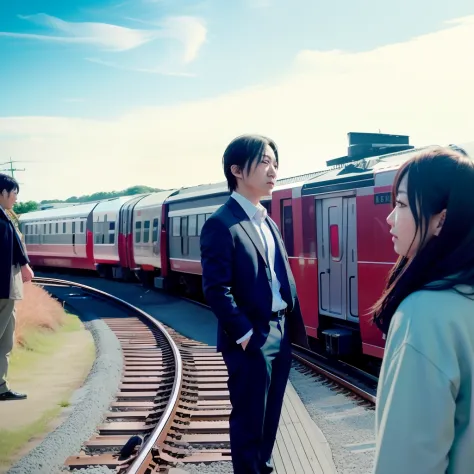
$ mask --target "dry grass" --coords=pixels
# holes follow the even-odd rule
[[[39,329],[55,331],[66,322],[66,314],[61,304],[50,296],[45,290],[35,285],[29,283],[24,285],[24,299],[17,302],[17,306],[15,332],[15,341],[17,345],[22,346],[26,344],[27,335],[33,331]]]

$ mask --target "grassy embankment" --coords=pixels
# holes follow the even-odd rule
[[[14,391],[18,385],[27,383],[39,368],[48,364],[52,366],[58,362],[56,356],[71,340],[80,331],[85,331],[78,317],[66,312],[58,301],[50,297],[46,291],[32,284],[26,284],[24,300],[17,303],[15,338],[15,347],[11,355],[8,378],[10,385]],[[59,413],[61,409],[69,405],[68,401],[72,391],[66,389],[60,399],[53,402],[53,406],[46,409],[44,405],[38,405],[37,418],[29,424],[21,423],[19,427],[11,426],[3,426],[0,419],[0,469],[2,464],[8,463],[12,456],[30,440],[48,431],[48,425]],[[91,365],[94,357],[94,344],[90,342],[83,352],[85,370]],[[0,409],[6,404],[10,404],[12,410],[22,410],[22,404],[31,402],[26,400],[14,402],[2,402]],[[48,371],[43,371],[41,378],[41,383],[48,384]],[[35,382],[32,381],[32,385],[29,389],[28,395],[34,394]],[[65,359],[62,363],[68,363]]]

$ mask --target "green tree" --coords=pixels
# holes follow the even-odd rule
[[[38,204],[34,201],[26,201],[28,202],[17,203],[15,204],[13,209],[15,213],[19,215],[22,214],[38,210]]]
[[[65,200],[45,200],[41,201],[41,204],[58,203],[76,203],[80,202],[83,203],[102,200],[115,198],[123,196],[133,196],[131,195],[150,193],[162,191],[162,189],[149,187],[142,185],[136,185],[121,191],[103,192],[97,192],[90,195],[76,196],[72,196]]]

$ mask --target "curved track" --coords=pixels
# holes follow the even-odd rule
[[[167,468],[178,463],[208,462],[230,460],[230,448],[221,448],[228,443],[228,417],[230,413],[230,404],[226,385],[227,373],[223,360],[214,348],[186,338],[165,326],[143,311],[121,299],[86,285],[50,278],[35,278],[34,283],[44,287],[65,287],[80,291],[69,296],[98,298],[111,304],[111,312],[103,317],[104,321],[116,335],[121,345],[124,358],[124,371],[116,401],[112,404],[103,424],[98,427],[98,435],[84,443],[82,452],[68,458],[65,463],[71,470],[94,466],[106,466],[121,474],[138,474],[166,472]],[[113,317],[113,308],[117,305],[126,310],[128,317]]]

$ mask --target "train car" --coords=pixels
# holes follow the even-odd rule
[[[168,209],[167,222],[169,270],[168,275],[168,286],[177,286],[184,287],[187,293],[195,295],[201,295],[202,284],[201,279],[202,272],[200,250],[200,237],[202,228],[206,220],[221,206],[228,200],[230,194],[225,181],[217,184],[189,188],[178,191],[168,198],[166,202]],[[300,182],[314,175],[308,174],[294,177],[278,180],[274,190],[284,190],[295,183]],[[272,217],[272,198],[269,196],[261,200],[261,204],[267,209],[268,214]]]
[[[378,359],[384,356],[384,340],[381,333],[373,323],[370,309],[382,292],[389,271],[397,259],[392,243],[386,218],[391,211],[391,191],[395,175],[401,165],[421,150],[408,145],[408,137],[404,137],[407,142],[381,146],[379,151],[398,151],[377,156],[358,158],[357,154],[329,161],[328,167],[300,186],[295,186],[287,190],[274,192],[273,196],[274,218],[280,227],[296,282],[304,320],[309,336],[321,342],[329,353],[341,356],[360,354]],[[462,147],[472,156],[474,149],[473,144]],[[393,135],[381,138],[393,139]]]
[[[201,278],[202,272],[200,256],[200,234],[205,221],[228,199],[229,193],[226,181],[215,184],[196,186],[178,190],[166,200],[167,212],[165,224],[168,241],[166,260],[168,265],[166,276],[156,282],[158,287],[174,288],[181,287],[189,294],[201,294]]]
[[[32,265],[50,267],[61,267],[65,268],[95,270],[95,265],[93,251],[93,236],[92,213],[98,203],[91,203],[76,206],[32,212],[21,215],[19,220],[21,231],[24,235],[27,251]]]
[[[119,262],[125,280],[129,280],[133,279],[134,272],[137,270],[134,259],[133,246],[133,214],[135,206],[142,200],[146,198],[149,194],[142,194],[137,196],[133,196],[130,200],[124,203],[119,212],[118,248]]]
[[[165,227],[166,215],[164,202],[175,193],[175,189],[151,194],[138,201],[134,207],[132,215],[129,220],[131,227],[134,231],[129,246],[131,248],[129,264],[133,270],[140,273],[140,280],[150,282],[161,277],[162,259],[166,266],[167,233],[163,230]]]
[[[133,196],[124,196],[104,201],[99,202],[93,211],[94,254],[94,258],[97,270],[100,275],[115,278],[123,278],[125,266],[122,266],[126,257],[126,248],[120,247],[122,255],[119,255],[119,242],[126,240],[127,234],[122,234],[119,240],[119,232],[121,220],[121,210],[128,202],[135,202],[144,195],[135,195]]]

